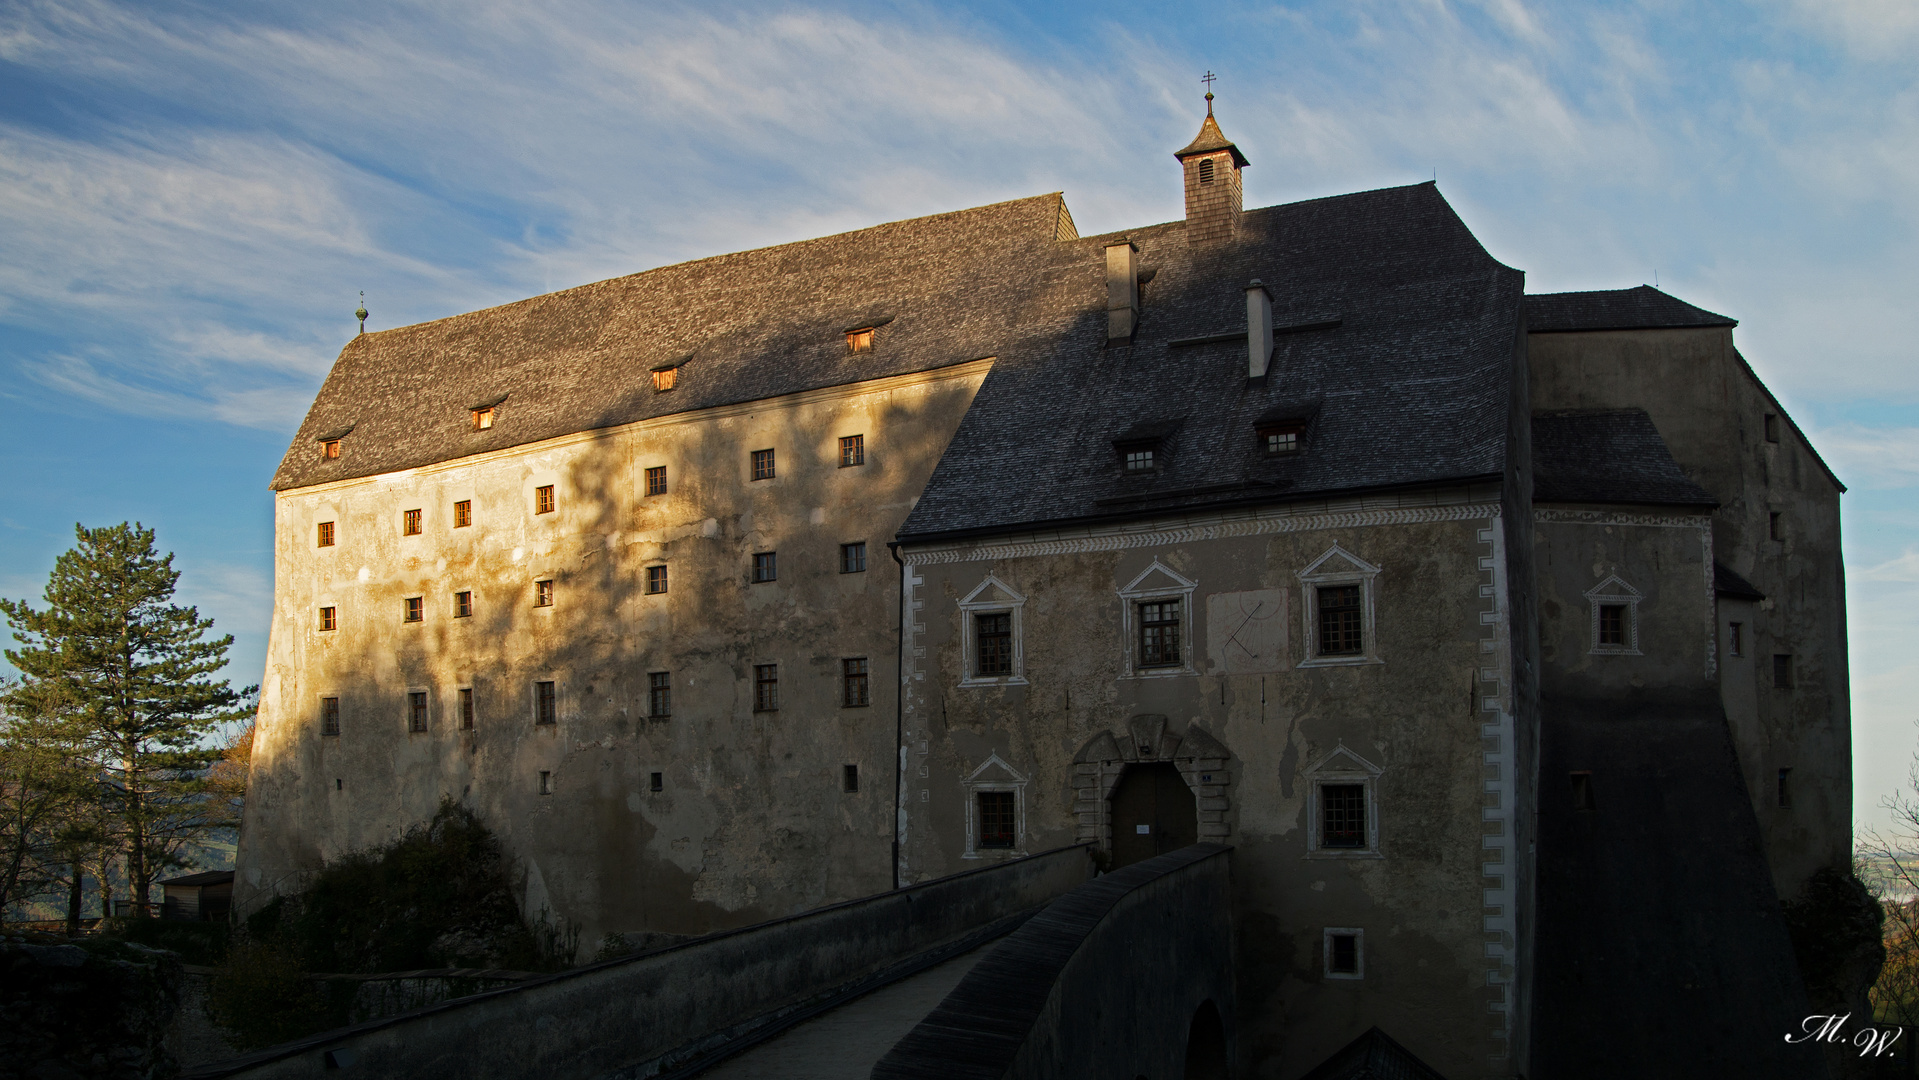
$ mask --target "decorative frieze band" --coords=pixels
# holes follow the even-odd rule
[[[1564,523],[1710,529],[1711,517],[1708,512],[1686,515],[1663,515],[1601,510],[1579,510],[1556,508],[1535,507],[1534,516],[1535,523]]]

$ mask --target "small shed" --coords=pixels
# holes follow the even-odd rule
[[[197,873],[160,881],[164,891],[161,918],[197,921],[226,921],[231,911],[234,871],[222,870]]]

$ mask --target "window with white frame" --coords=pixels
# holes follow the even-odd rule
[[[1323,929],[1323,972],[1326,979],[1359,980],[1364,978],[1363,928],[1328,927]]]
[[[1380,858],[1377,801],[1377,782],[1381,769],[1339,743],[1305,771],[1308,782],[1308,858]]]
[[[1123,677],[1151,677],[1193,675],[1192,594],[1198,585],[1155,559],[1118,593],[1121,598],[1124,648]]]
[[[989,574],[958,603],[963,654],[963,670],[959,686],[1026,685],[1023,666],[1023,627],[1022,610],[1026,598]]]
[[[976,859],[1002,853],[1011,856],[1025,855],[1024,798],[1027,779],[995,754],[989,754],[988,759],[972,771],[962,783],[964,795],[965,845],[963,858]]]
[[[1381,569],[1359,558],[1336,543],[1297,575],[1302,583],[1305,657],[1301,667],[1372,664],[1380,663],[1377,630],[1377,578]]]
[[[1584,594],[1588,600],[1590,617],[1589,638],[1591,654],[1641,655],[1637,639],[1637,608],[1643,597],[1638,591],[1614,574],[1608,577],[1593,589]]]

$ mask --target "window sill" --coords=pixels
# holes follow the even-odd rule
[[[1362,655],[1358,656],[1316,656],[1300,662],[1296,667],[1303,668],[1345,666],[1359,666],[1381,664],[1385,661],[1376,657]]]
[[[1644,655],[1639,649],[1620,646],[1601,646],[1590,649],[1588,655],[1605,656],[1639,656]]]
[[[971,676],[962,679],[958,685],[962,688],[979,688],[1001,686],[1024,686],[1029,685],[1028,680],[1022,676],[1012,675],[1010,676]]]
[[[1377,850],[1359,849],[1318,849],[1307,852],[1302,858],[1312,860],[1324,859],[1341,860],[1380,860],[1385,857]]]
[[[1120,678],[1124,679],[1147,679],[1181,677],[1196,677],[1199,673],[1189,665],[1143,668],[1135,668]]]

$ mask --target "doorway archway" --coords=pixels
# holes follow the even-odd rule
[[[1110,814],[1113,831],[1113,867],[1117,869],[1198,842],[1198,820],[1196,796],[1174,764],[1163,762],[1130,764],[1124,770],[1110,797]]]

